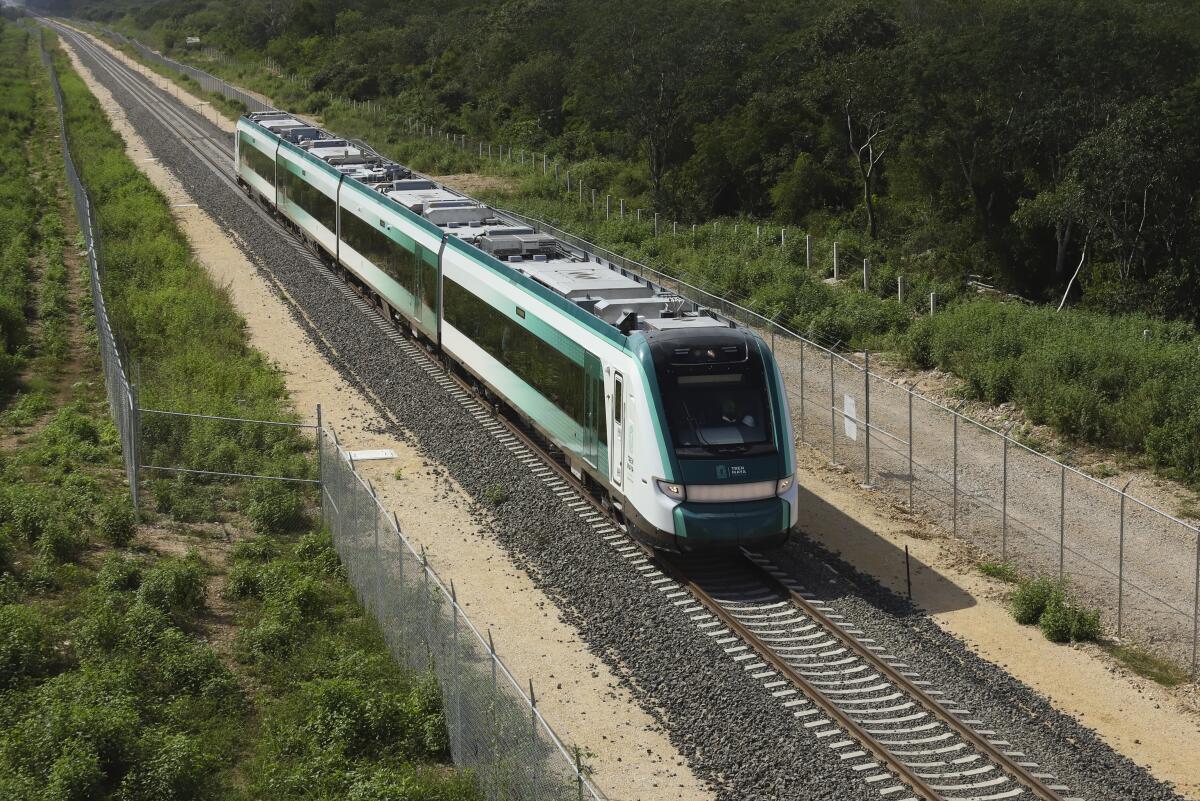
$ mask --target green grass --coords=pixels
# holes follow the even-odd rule
[[[186,239],[176,226],[165,198],[124,154],[123,143],[61,51],[55,54],[64,94],[73,156],[95,203],[106,270],[104,290],[113,325],[140,371],[141,406],[226,416],[280,420],[295,419],[286,398],[283,378],[246,341],[245,324],[230,303],[225,290],[216,287],[192,256]],[[194,421],[157,415],[143,415],[145,463],[227,472],[310,477],[313,467],[304,455],[310,444],[292,430],[270,426],[250,427],[216,421]]]
[[[978,569],[985,575],[1002,581],[1008,583],[1017,583],[1018,577],[1015,566],[1011,562],[989,561],[984,561],[977,564]]]
[[[34,299],[32,284],[34,265],[39,246],[37,235],[42,203],[34,183],[29,179],[31,167],[31,141],[35,124],[34,104],[35,97],[31,81],[31,65],[26,55],[29,35],[23,28],[4,22],[0,35],[0,394],[6,396],[17,388],[19,376],[30,354],[29,318]]]
[[[1163,659],[1133,645],[1104,644],[1103,649],[1122,665],[1133,672],[1168,688],[1188,682],[1190,678],[1188,672],[1169,660]]]
[[[65,335],[66,358],[82,359],[81,376],[69,381],[51,359],[28,363],[48,391],[14,398],[4,415],[41,423],[0,448],[0,798],[52,801],[87,798],[103,801],[248,801],[252,799],[473,799],[471,776],[450,769],[439,691],[430,677],[401,670],[390,657],[381,635],[358,604],[327,536],[307,531],[301,498],[276,486],[266,490],[167,485],[176,505],[190,498],[187,513],[229,524],[243,538],[226,558],[211,546],[212,533],[145,512],[158,538],[172,530],[173,544],[208,542],[203,559],[196,550],[172,557],[153,549],[130,509],[117,435],[110,420],[94,342],[76,353]],[[154,303],[156,282],[179,282],[178,266],[155,264],[115,280],[129,323],[143,327],[163,311]],[[161,202],[143,186],[107,182],[123,172],[97,145],[89,169],[99,211],[136,204],[136,191]],[[214,610],[227,600],[212,594],[213,577],[228,571],[236,621],[232,644],[222,644],[211,632],[224,623]],[[198,327],[191,336],[154,343],[165,363],[177,365],[175,348],[196,358],[210,338]],[[287,411],[286,394],[262,390],[256,401],[277,412]],[[90,307],[64,307],[62,331],[70,333]],[[213,354],[227,355],[234,332],[217,330]],[[202,374],[196,380],[207,397],[221,399],[221,387]],[[161,228],[142,241],[171,243],[178,232]],[[49,270],[31,283],[31,297],[45,297]],[[49,211],[61,206],[61,184],[48,184]],[[50,109],[45,81],[36,84],[40,109]],[[34,49],[12,51],[25,65],[37,57]],[[86,99],[75,85],[72,97],[76,114]],[[154,223],[154,203],[139,206]],[[211,316],[219,326],[229,313]]]

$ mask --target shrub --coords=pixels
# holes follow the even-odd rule
[[[243,510],[255,531],[262,533],[286,533],[295,530],[303,525],[305,521],[302,503],[299,494],[291,488],[275,482],[261,482],[247,493],[247,502],[244,506]]]
[[[75,521],[57,519],[48,525],[38,538],[35,545],[39,553],[48,560],[60,563],[73,561],[80,555],[87,544],[86,534]]]
[[[262,584],[259,566],[252,564],[235,564],[230,571],[226,585],[223,592],[225,596],[232,599],[262,598]]]
[[[1056,591],[1049,599],[1037,622],[1044,636],[1052,642],[1060,643],[1070,641],[1074,617],[1072,608],[1068,605],[1061,591]]]
[[[136,529],[136,517],[133,509],[128,499],[123,497],[112,497],[101,506],[97,523],[99,531],[104,540],[116,547],[125,547],[131,542]]]
[[[1017,622],[1024,625],[1037,623],[1051,599],[1058,590],[1057,583],[1047,578],[1036,578],[1021,581],[1012,596],[1011,601],[1012,613]]]
[[[337,574],[340,569],[340,559],[332,544],[332,540],[326,530],[311,532],[303,536],[296,547],[296,556],[317,572],[329,575]]]
[[[50,768],[46,788],[46,798],[56,801],[86,801],[97,796],[102,790],[106,778],[100,764],[100,758],[91,744],[85,740],[73,739],[65,742]]]
[[[983,561],[978,566],[981,573],[990,577],[1009,583],[1015,583],[1018,579],[1017,573],[1015,567],[1009,562]]]
[[[484,494],[485,500],[494,505],[498,506],[504,503],[508,498],[508,492],[504,486],[496,484],[490,486],[485,489]]]
[[[1099,640],[1101,633],[1100,614],[1099,610],[1088,610],[1079,608],[1075,610],[1075,614],[1072,621],[1071,640],[1077,642],[1093,642]]]
[[[292,613],[266,615],[252,628],[242,630],[239,634],[237,644],[237,654],[240,661],[251,663],[267,662],[287,656],[298,647],[303,636],[303,632],[298,616]]]
[[[212,783],[215,770],[218,766],[212,755],[206,751],[195,737],[180,732],[159,731],[146,738],[153,743],[153,748],[122,781],[120,797],[132,801],[157,801],[161,799],[202,799],[205,788]]]
[[[204,566],[197,555],[193,552],[183,559],[173,558],[162,559],[145,572],[137,596],[140,602],[180,620],[189,618],[204,608],[206,604],[206,574]]]
[[[252,538],[254,539],[242,540],[236,543],[231,550],[231,558],[235,560],[244,560],[260,562],[265,562],[278,556],[279,552],[278,545],[270,539],[263,537]]]
[[[139,563],[118,553],[111,553],[105,560],[97,576],[97,585],[107,591],[120,592],[136,590],[141,582],[142,568]]]
[[[29,678],[45,676],[54,670],[61,660],[55,641],[55,632],[49,619],[33,607],[26,605],[0,605],[0,689],[10,688]]]

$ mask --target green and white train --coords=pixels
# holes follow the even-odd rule
[[[769,545],[784,541],[798,516],[791,420],[781,375],[769,347],[755,334],[674,293],[387,160],[362,143],[343,140],[281,112],[244,115],[237,124],[233,162],[240,184],[290,224],[400,327],[410,331],[559,450],[573,472],[624,521],[635,536],[660,548],[683,550]]]

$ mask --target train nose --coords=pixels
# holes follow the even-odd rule
[[[727,547],[759,548],[779,544],[786,540],[790,529],[791,505],[785,498],[773,497],[761,500],[724,503],[682,503],[674,508],[674,526],[677,543],[685,550],[697,550]]]

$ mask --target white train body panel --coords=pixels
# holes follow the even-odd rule
[[[798,515],[790,418],[778,368],[761,338],[664,289],[622,272],[591,254],[537,232],[498,211],[425,179],[399,180],[369,187],[247,118],[239,120],[234,163],[239,179],[322,249],[399,322],[403,321],[438,348],[443,356],[489,389],[566,455],[572,469],[612,502],[639,537],[663,547],[685,549],[770,543],[785,538]]]

